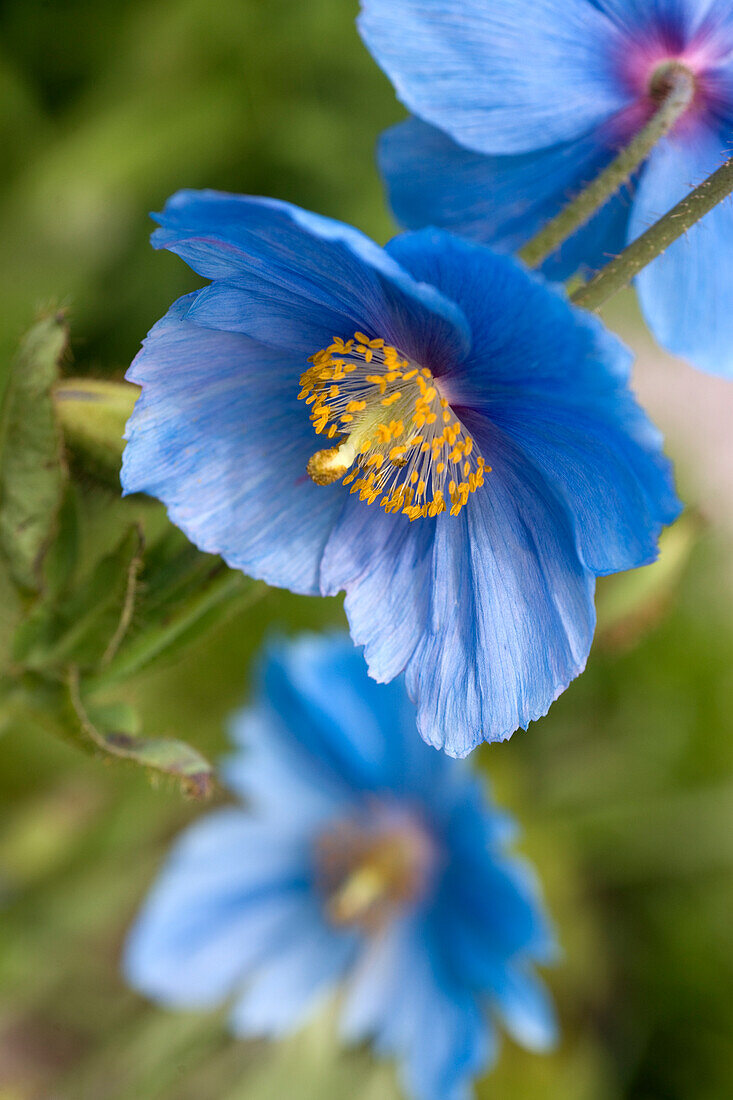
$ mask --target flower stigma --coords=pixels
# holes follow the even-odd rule
[[[343,821],[319,836],[316,845],[316,863],[317,879],[329,920],[339,926],[354,926],[370,932],[382,927],[400,909],[419,901],[427,889],[436,861],[436,849],[433,840],[419,823],[401,815],[392,820],[388,814],[383,820],[361,821],[353,820]]]
[[[310,418],[317,434],[325,434],[335,445],[312,455],[306,470],[316,484],[327,485],[340,480],[368,504],[379,503],[388,513],[403,512],[411,521],[426,516],[434,517],[450,508],[450,515],[457,515],[466,504],[469,496],[484,484],[484,474],[490,471],[472,439],[439,390],[439,383],[428,368],[418,366],[396,348],[358,332],[348,342],[336,337],[331,345],[309,357],[310,368],[302,375],[299,397],[311,406]]]

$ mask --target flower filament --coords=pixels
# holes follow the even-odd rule
[[[378,501],[387,512],[402,512],[411,519],[437,515],[450,508],[450,515],[457,515],[466,504],[470,495],[483,485],[487,467],[474,442],[441,393],[431,371],[412,362],[396,348],[358,332],[348,342],[336,337],[332,344],[309,357],[310,367],[302,376],[299,397],[311,406],[310,418],[317,434],[324,434],[338,444],[313,455],[308,465],[308,475],[318,484],[330,484],[340,479],[368,505]]]

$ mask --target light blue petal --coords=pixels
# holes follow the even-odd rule
[[[454,756],[464,756],[483,740],[501,741],[546,713],[553,701],[585,667],[594,629],[593,577],[579,561],[570,519],[564,507],[544,480],[511,444],[496,434],[482,434],[480,423],[463,419],[493,468],[483,489],[473,494],[460,516],[438,516],[432,564],[430,622],[407,668],[406,684],[418,707],[418,728],[426,741]]]
[[[125,492],[145,492],[165,502],[172,521],[202,550],[222,555],[229,565],[276,585],[315,595],[320,561],[328,534],[344,502],[340,486],[318,487],[306,476],[307,461],[318,446],[307,413],[297,398],[303,363],[289,354],[259,344],[243,335],[200,328],[185,318],[196,296],[190,295],[177,301],[150,333],[126,377],[144,388],[127,428],[128,443],[123,456],[122,482]]]
[[[642,272],[636,280],[642,311],[655,337],[664,348],[710,373],[733,378],[733,205],[727,200],[719,205]],[[698,127],[660,143],[645,169],[634,206],[629,237],[637,237],[722,164],[724,156],[731,154],[731,139],[709,128]]]
[[[355,644],[364,646],[370,673],[379,682],[387,682],[404,670],[428,624],[432,549],[435,528],[432,522],[411,524],[404,515],[388,515],[382,510],[351,497],[328,543],[322,565],[323,594],[334,594],[342,589],[346,590],[345,608]]]
[[[282,749],[295,761],[302,774],[310,774],[313,783],[327,790],[338,786],[352,795],[398,780],[403,760],[396,720],[407,703],[404,686],[398,682],[381,687],[368,677],[362,658],[347,636],[304,635],[294,641],[270,646],[261,673],[262,689],[283,733],[278,739]],[[414,738],[414,709],[412,723]]]
[[[471,856],[478,850],[482,852],[500,850],[517,839],[518,825],[512,816],[500,810],[493,804],[488,780],[484,774],[478,774],[468,765],[463,762],[456,762],[454,766],[456,780],[454,786],[455,798],[446,815],[447,826],[450,838],[449,842],[455,861],[459,861],[465,851]]]
[[[129,982],[140,991],[167,1004],[190,1008],[215,1005],[228,995],[255,965],[279,948],[297,925],[307,904],[309,863],[303,840],[283,837],[273,825],[259,826],[240,810],[227,809],[208,815],[184,833],[145,904],[131,932],[125,949],[124,968]]]
[[[407,687],[418,708],[418,725],[425,740],[453,755],[464,756],[483,739],[500,740],[543,714],[585,664],[593,632],[593,580],[578,558],[573,522],[561,499],[528,459],[508,439],[465,410],[460,413],[477,440],[484,432],[483,455],[494,468],[484,489],[473,496],[461,517],[440,516],[436,522],[411,524],[354,500],[332,533],[323,561],[324,593],[346,589],[346,608],[355,642],[363,646],[372,676],[386,680],[407,666]],[[505,258],[496,261],[495,279],[484,282],[494,293],[494,309],[476,317],[476,339],[486,344],[493,334],[498,370],[506,370],[506,390],[517,391],[505,348],[532,339],[537,351],[545,316],[552,320],[555,308],[563,310],[556,329],[572,344],[576,322],[566,303]],[[464,382],[461,372],[447,372],[440,379]],[[537,311],[527,314],[528,295],[538,298]],[[554,372],[558,348],[549,348],[550,372]],[[563,348],[562,362],[572,367],[571,355]],[[456,242],[456,248],[486,250]],[[520,297],[512,297],[519,283]]]
[[[489,156],[467,150],[436,128],[413,117],[385,132],[380,139],[379,161],[396,219],[408,230],[433,225],[510,253],[517,250],[606,167],[613,153],[596,132],[570,143],[519,156]],[[619,252],[625,244],[631,200],[628,190],[623,188],[585,227],[563,244],[542,269],[551,278],[563,281],[582,268],[597,269]]]
[[[453,755],[464,755],[482,739],[499,740],[540,715],[584,665],[593,632],[592,579],[579,562],[567,514],[542,479],[516,451],[498,438],[492,439],[491,458],[495,468],[484,491],[473,495],[468,508],[460,517],[440,517],[434,528],[416,523],[406,530],[396,552],[390,542],[366,557],[365,571],[346,584],[348,613],[357,644],[362,644],[368,631],[367,655],[373,676],[394,669],[394,641],[403,629],[411,644],[398,651],[403,656],[418,639],[408,666],[407,686],[418,705],[420,730],[431,745],[444,746]],[[341,557],[359,562],[364,545],[359,537],[348,538],[341,526],[329,545],[329,556],[338,534],[342,535]],[[428,573],[418,553],[434,534],[436,539]]]
[[[363,0],[359,28],[366,45],[392,81],[399,98],[414,114],[439,127],[462,145],[483,153],[522,153],[578,138],[627,104],[629,94],[618,79],[613,63],[620,42],[617,27],[586,0],[524,0],[518,9],[517,0],[433,0]]]
[[[505,1027],[514,1040],[527,1049],[541,1053],[552,1050],[557,1044],[559,1036],[558,1023],[553,1003],[543,983],[528,968],[512,963],[506,969],[506,980],[493,999],[493,1004],[497,1009]]]
[[[356,951],[357,939],[354,933],[333,931],[323,920],[319,905],[314,897],[311,910],[300,915],[298,926],[293,928],[290,941],[276,956],[269,959],[254,977],[234,1008],[231,1018],[232,1029],[237,1035],[278,1037],[298,1028],[331,992],[349,965]]]
[[[337,817],[348,814],[353,793],[348,781],[337,773],[323,767],[317,757],[312,757],[299,741],[296,731],[283,725],[275,708],[263,702],[236,713],[230,725],[230,733],[239,750],[227,758],[221,767],[225,783],[244,800],[253,813],[264,819],[275,821],[285,830],[313,835],[314,831]]]
[[[450,768],[416,736],[416,712],[400,679],[381,686],[369,677],[362,657],[346,634],[326,636],[302,635],[297,640],[269,645],[259,677],[259,706],[246,708],[235,717],[231,730],[235,741],[244,750],[231,757],[225,768],[226,780],[257,812],[304,830],[353,812],[354,802],[367,794],[389,790],[396,796],[424,792],[437,803],[445,787],[447,798],[453,785]]]
[[[175,251],[200,274],[223,283],[204,290],[192,306],[190,318],[200,325],[244,333],[267,344],[298,352],[304,369],[308,356],[329,344],[335,335],[349,339],[357,330],[381,338],[428,365],[435,358],[462,356],[470,338],[460,309],[430,286],[420,286],[377,245],[352,227],[276,200],[203,191],[181,191],[168,201],[153,239],[154,245]]]
[[[419,278],[430,278],[447,293],[458,293],[475,335],[472,356],[446,375],[454,404],[480,408],[487,419],[515,444],[569,508],[582,560],[597,575],[642,565],[656,558],[660,529],[679,515],[680,505],[675,494],[671,469],[661,450],[661,437],[636,403],[628,386],[630,355],[594,316],[570,306],[563,291],[553,289],[518,265],[484,248],[434,230],[397,237],[388,247]],[[494,307],[486,310],[485,287],[492,286]]]
[[[410,921],[397,921],[369,941],[349,983],[342,1019],[344,1037],[353,1043],[372,1037],[378,1054],[399,1058],[401,1077],[408,1095],[418,1100],[469,1100],[471,1080],[488,1068],[495,1054],[493,1029],[483,1017],[475,999],[466,989],[451,985],[440,971],[440,955],[426,939],[421,925]]]
[[[533,1051],[548,1051],[554,1047],[558,1038],[558,1025],[553,1003],[544,985],[536,975],[527,957],[520,953],[515,959],[507,955],[503,944],[497,941],[495,924],[490,917],[482,922],[477,920],[471,902],[465,908],[462,896],[456,898],[451,911],[444,915],[442,923],[438,925],[438,940],[443,946],[448,964],[467,988],[482,991],[487,1005],[501,1020],[506,1029],[516,1042]],[[493,898],[498,906],[503,907],[504,899],[502,893],[492,893],[492,883],[487,883],[488,891],[483,907],[487,915]],[[532,901],[539,911],[539,900],[535,897]],[[511,906],[505,916],[510,920]]]

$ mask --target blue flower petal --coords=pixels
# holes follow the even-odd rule
[[[126,946],[124,968],[129,982],[146,995],[168,1004],[191,1007],[215,1005],[224,999],[254,966],[273,953],[277,953],[308,905],[307,863],[301,838],[285,837],[270,824],[266,827],[253,822],[241,809],[223,809],[204,818],[188,830],[179,841],[136,922]]]
[[[414,114],[437,126],[464,146],[482,153],[521,153],[576,139],[626,105],[629,95],[618,79],[612,62],[620,40],[618,28],[587,0],[524,0],[519,11],[516,0],[463,0],[459,6],[454,0],[363,0],[358,26],[366,45],[394,84],[398,97]]]
[[[484,489],[474,494],[459,517],[441,516],[432,524],[418,521],[410,526],[357,502],[344,516],[328,546],[324,561],[330,583],[347,588],[346,608],[355,642],[363,645],[371,674],[379,679],[396,673],[407,659],[407,688],[418,707],[418,727],[425,740],[455,756],[464,756],[482,740],[499,740],[544,714],[554,699],[584,667],[594,630],[593,579],[579,562],[570,521],[565,509],[532,466],[507,441],[492,437],[485,451],[494,468]],[[481,426],[467,423],[474,436],[480,440]]]
[[[128,443],[123,456],[122,482],[125,492],[146,492],[165,502],[171,519],[202,550],[221,554],[230,565],[271,583],[307,594],[317,594],[319,562],[330,530],[344,503],[341,487],[317,487],[306,475],[306,465],[316,447],[312,426],[297,396],[303,363],[289,353],[263,346],[243,335],[201,328],[185,319],[196,294],[179,299],[150,333],[126,377],[144,387],[127,428]]]
[[[453,857],[440,884],[442,922],[446,926],[462,930],[464,948],[470,949],[458,967],[464,980],[491,991],[496,988],[495,960],[504,960],[521,952],[529,955],[538,962],[550,962],[556,958],[558,950],[553,931],[538,901],[542,891],[531,866],[517,856],[509,858],[496,850],[492,852],[474,843],[470,849],[456,844],[455,831],[451,830],[449,844]]]
[[[399,790],[409,781],[424,780],[435,771],[434,755],[415,736],[415,714],[399,681],[382,687],[367,677],[361,656],[347,637],[322,637],[306,635],[293,642],[270,645],[261,675],[262,692],[269,700],[267,711],[246,711],[236,719],[233,732],[238,742],[250,749],[246,755],[233,758],[237,789],[251,797],[277,798],[286,816],[288,800],[301,812],[303,797],[291,797],[299,785],[311,788],[306,804],[334,811],[334,805],[365,792],[383,789],[385,782]],[[287,785],[275,780],[278,769],[288,775]],[[269,795],[269,788],[285,787],[285,798],[278,790]],[[262,772],[268,767],[272,780],[271,784]],[[420,752],[424,759],[424,768],[415,757]]]
[[[636,280],[642,311],[655,337],[664,348],[715,375],[733,378],[733,250],[733,205],[730,200],[720,204],[641,273]],[[730,134],[724,135],[710,128],[700,128],[668,138],[656,148],[643,173],[631,220],[630,239],[637,237],[706,177],[721,166],[725,148],[730,153]]]
[[[473,355],[448,375],[455,404],[481,409],[487,419],[515,444],[569,508],[582,561],[597,575],[630,568],[655,560],[660,529],[679,515],[680,505],[675,495],[670,465],[661,452],[661,437],[633,398],[628,386],[630,355],[596,318],[569,305],[563,291],[550,289],[542,280],[484,248],[432,230],[398,237],[388,247],[417,278],[428,278],[447,293],[457,292],[474,331]],[[485,310],[485,288],[490,285],[502,303],[501,324]],[[542,316],[541,324],[527,325],[527,316]],[[491,451],[483,456],[492,463]]]
[[[426,937],[424,927],[417,921],[399,920],[369,941],[349,983],[342,1019],[342,1030],[347,1041],[359,1041],[372,1036],[378,1054],[398,1058],[406,1093],[418,1100],[469,1100],[471,1079],[489,1067],[495,1055],[494,1032],[484,1019],[475,999],[466,988],[452,985],[440,968],[440,954]]]
[[[585,667],[594,631],[593,577],[579,561],[569,515],[546,482],[510,443],[496,435],[483,436],[479,422],[465,422],[493,468],[483,489],[473,495],[459,517],[438,516],[432,564],[430,622],[407,668],[406,687],[418,705],[418,727],[425,740],[455,756],[465,756],[483,740],[501,741],[546,713],[551,704]]]
[[[365,656],[372,676],[381,683],[387,683],[404,670],[428,625],[432,550],[435,526],[430,522],[411,524],[404,515],[388,515],[380,508],[368,506],[352,496],[341,517],[325,550],[322,567],[323,594],[333,594],[346,589],[345,608],[355,644],[365,646]]]
[[[372,1038],[377,1054],[396,1058],[406,1094],[416,1100],[470,1100],[472,1079],[490,1066],[496,1052],[496,1035],[488,1013],[503,1016],[515,1037],[536,1049],[550,1041],[551,1011],[528,969],[549,938],[536,885],[520,863],[504,855],[508,824],[466,768],[424,747],[411,728],[410,744],[420,751],[393,752],[389,740],[408,740],[407,703],[401,683],[387,689],[372,683],[344,637],[310,637],[272,647],[251,709],[238,719],[239,756],[258,758],[270,729],[273,741],[266,769],[253,768],[243,793],[253,797],[246,810],[227,809],[208,816],[184,835],[153,891],[130,938],[125,965],[132,984],[163,1002],[186,1007],[213,1005],[233,995],[232,1029],[239,1035],[281,1035],[298,1027],[338,985],[344,987],[342,1031],[351,1042]],[[403,811],[426,824],[439,859],[419,896],[369,933],[331,925],[314,855],[322,827],[331,835],[344,816],[366,821],[380,806]],[[283,813],[283,802],[256,787],[282,784],[286,797],[304,802],[305,812]],[[336,740],[339,725],[349,745],[340,748]],[[292,782],[297,753],[300,783]]]
[[[350,783],[331,769],[324,767],[317,755],[311,756],[292,728],[283,725],[274,706],[262,703],[245,709],[235,714],[230,725],[230,734],[239,751],[226,758],[222,766],[222,775],[228,787],[240,796],[257,816],[277,820],[285,831],[313,832],[340,812],[347,814],[353,792]]]
[[[497,1008],[504,1026],[512,1037],[526,1049],[538,1052],[547,1052],[557,1045],[559,1033],[558,1023],[554,1007],[546,988],[539,978],[525,966],[511,963],[506,967],[505,980],[500,989],[495,991],[493,1002]]]
[[[303,361],[337,337],[350,338],[356,330],[381,338],[428,364],[435,360],[462,356],[470,340],[461,310],[432,287],[418,285],[386,252],[354,228],[277,200],[202,191],[182,191],[172,197],[159,217],[162,227],[153,234],[153,245],[176,252],[197,272],[216,281],[194,301],[189,318],[199,325],[244,333],[267,344],[297,352]]]
[[[521,247],[595,177],[609,161],[613,153],[595,132],[570,143],[522,156],[489,156],[466,150],[441,131],[413,117],[385,132],[380,139],[379,161],[396,219],[408,230],[434,225],[468,238],[511,253]],[[549,278],[563,281],[582,268],[596,269],[624,247],[632,198],[624,188],[597,213],[585,227],[568,240],[542,267]]]
[[[730,19],[730,5],[728,0],[590,0],[596,7],[605,13],[634,40],[638,40],[641,33],[652,31],[662,47],[672,52],[682,49],[711,16],[716,6]]]
[[[324,921],[321,909],[315,897],[309,908],[300,914],[298,926],[292,928],[290,942],[264,964],[236,1004],[231,1017],[232,1029],[236,1035],[279,1037],[297,1028],[329,994],[352,961],[357,947],[357,935],[352,932],[334,932]]]

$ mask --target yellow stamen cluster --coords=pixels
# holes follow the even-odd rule
[[[310,357],[311,367],[302,375],[299,397],[311,406],[310,418],[316,431],[337,444],[312,456],[307,473],[318,484],[329,484],[340,479],[368,505],[378,501],[387,512],[402,512],[411,519],[437,515],[450,508],[450,515],[457,515],[466,504],[470,495],[483,485],[487,467],[474,442],[439,391],[439,384],[429,369],[414,364],[395,348],[359,332],[347,342],[336,337],[331,345]]]

